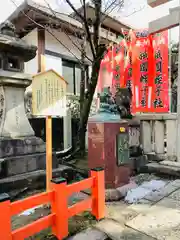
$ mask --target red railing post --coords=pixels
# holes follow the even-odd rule
[[[10,203],[10,198],[8,194],[4,193],[2,194],[0,194],[0,239],[5,240],[12,240],[11,227],[11,220]]]
[[[92,213],[96,218],[98,220],[103,219],[105,216],[105,188],[104,173],[104,169],[102,168],[96,168],[91,170],[91,177],[94,177],[94,183],[92,189],[92,196],[93,200],[92,207]]]
[[[68,205],[67,190],[67,186],[66,179],[60,178],[58,179],[54,179],[50,182],[52,182],[52,189],[54,192],[54,199],[52,203],[52,213],[56,214],[55,215],[55,220],[54,225],[52,228],[54,235],[59,239],[57,240],[61,240],[68,236]]]

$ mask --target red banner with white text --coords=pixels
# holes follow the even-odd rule
[[[161,34],[157,34],[153,36],[148,36],[148,32],[146,28],[145,30],[131,31],[133,30],[123,32],[124,38],[119,44],[111,45],[101,63],[101,67],[99,75],[98,90],[105,86],[110,86],[112,93],[115,94],[117,87],[126,87],[131,88],[133,96],[132,101],[132,113],[141,112],[168,112],[169,108],[169,97],[168,90],[169,86],[168,81],[168,32],[164,30]]]
[[[168,31],[165,31],[160,33],[153,36],[153,49],[154,53],[153,57],[154,61],[154,78],[153,89],[152,102],[154,110],[153,112],[168,112],[169,108],[169,92],[168,71]]]

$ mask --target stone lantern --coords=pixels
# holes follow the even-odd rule
[[[41,138],[34,137],[34,132],[29,122],[25,112],[24,94],[25,90],[31,83],[31,76],[24,73],[24,62],[28,62],[36,56],[37,47],[29,45],[24,41],[16,37],[14,25],[7,21],[0,26],[0,167],[0,178],[33,171],[39,169],[45,169],[45,145]]]

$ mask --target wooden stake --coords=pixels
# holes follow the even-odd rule
[[[52,171],[52,118],[51,116],[47,116],[46,119],[46,190],[49,191],[51,190]]]

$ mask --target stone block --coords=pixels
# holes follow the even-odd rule
[[[168,184],[164,187],[157,191],[151,192],[149,195],[145,196],[145,200],[146,199],[150,201],[156,202],[164,198],[165,197],[166,197],[176,190],[179,187],[172,185],[174,184],[170,183]]]
[[[106,189],[105,194],[105,199],[107,202],[110,201],[117,201],[123,198],[122,197],[122,196],[118,190],[114,189]]]
[[[171,198],[175,200],[180,201],[180,189],[177,190],[173,192],[173,193],[168,196],[168,198]],[[176,187],[176,186],[175,185],[175,187]]]
[[[74,236],[68,238],[67,240],[86,240],[84,239],[89,240],[104,240],[108,237],[107,236],[105,233],[98,230],[97,229],[89,228],[90,229],[86,229],[86,230],[79,233]]]
[[[100,231],[104,232],[113,240],[122,240],[126,239],[131,240],[153,240],[152,238],[145,235],[139,232],[135,231],[132,229],[131,229],[119,224],[112,220],[106,220],[99,222],[96,226]]]
[[[44,170],[37,170],[39,171],[35,171],[27,173],[17,175],[1,179],[0,180],[0,193],[6,192],[7,193],[15,189],[17,190],[27,188],[30,190],[35,189],[41,188],[45,188],[46,180],[46,171]],[[67,182],[71,182],[75,180],[76,173],[75,172],[72,168],[67,166],[59,165],[58,168],[54,169],[53,170],[53,178],[62,177],[67,179]]]
[[[0,142],[0,158],[4,158],[5,157],[22,155],[26,154],[39,153],[45,152],[46,148],[46,146],[42,139],[35,137],[31,136],[33,137],[26,137],[19,139],[1,139]]]
[[[180,179],[175,179],[177,180],[172,181],[172,185],[175,186],[179,187],[180,189]]]
[[[156,205],[151,207],[151,211],[150,211],[146,213],[140,214],[136,217],[126,223],[126,226],[130,227],[137,231],[141,232],[156,239],[161,240],[179,240],[180,232],[180,212],[178,209],[174,209],[164,206],[158,205]]]
[[[146,168],[148,172],[157,173],[159,174],[160,173],[166,174],[172,176],[180,177],[180,169],[179,167],[171,166],[164,165],[154,162],[152,163],[150,163],[146,165]]]
[[[169,197],[166,197],[164,198],[155,205],[157,206],[169,208],[176,209],[176,210],[180,210],[180,201]]]
[[[137,204],[130,204],[132,205],[128,206],[128,209],[130,209],[134,211],[138,214],[142,213],[146,213],[146,212],[150,211],[151,206],[155,203],[153,202],[145,199],[141,199]]]
[[[113,203],[109,205],[106,205],[107,208],[106,209],[107,214],[106,215],[107,218],[112,219],[118,222],[123,225],[124,225],[126,221],[131,219],[135,217],[138,213],[132,209],[128,207],[125,203],[121,202],[118,202],[118,204],[115,204]]]
[[[37,170],[41,170],[46,169],[46,153],[34,153],[36,154],[24,155],[13,157],[7,157],[3,159],[1,159],[2,161],[1,166],[0,178],[4,177],[13,176],[17,174],[21,174],[34,171]],[[53,154],[53,168],[57,168],[58,166],[58,161],[55,154]]]
[[[128,191],[132,189],[136,188],[139,186],[134,182],[130,182],[130,183],[125,185],[118,188],[117,189],[117,190],[123,198],[124,197],[126,196]]]

